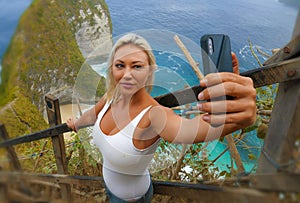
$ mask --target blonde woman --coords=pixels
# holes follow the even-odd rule
[[[75,131],[84,126],[93,125],[93,136],[94,142],[99,148],[103,157],[103,177],[110,202],[151,202],[153,191],[150,175],[148,171],[148,166],[153,156],[160,139],[175,143],[192,143],[213,140],[250,125],[254,123],[256,116],[256,93],[251,79],[232,73],[216,73],[207,75],[199,84],[207,88],[198,95],[199,100],[208,100],[212,98],[226,95],[233,96],[233,100],[202,102],[197,105],[200,110],[208,113],[189,119],[182,118],[173,112],[173,110],[160,105],[150,95],[154,72],[156,68],[156,62],[150,46],[146,40],[137,34],[127,34],[119,39],[115,44],[112,50],[108,61],[107,92],[94,107],[85,113],[77,121],[71,118],[67,121],[67,125]],[[238,69],[237,57],[233,54],[234,69]]]

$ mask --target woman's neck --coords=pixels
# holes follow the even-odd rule
[[[142,104],[149,95],[149,94],[144,87],[132,95],[121,95],[120,99],[117,103],[122,107],[128,107],[134,105],[134,106],[137,105]]]

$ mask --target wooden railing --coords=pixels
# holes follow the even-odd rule
[[[276,83],[279,83],[279,88],[275,102],[267,135],[259,162],[257,172],[248,176],[224,180],[238,183],[247,186],[237,188],[216,186],[205,184],[192,184],[171,182],[153,181],[155,194],[160,194],[187,198],[193,200],[205,202],[278,202],[278,197],[275,192],[300,192],[300,175],[295,166],[299,158],[294,156],[295,141],[299,138],[300,132],[300,29],[300,13],[299,15],[296,24],[292,40],[271,58],[265,62],[263,67],[242,73],[241,75],[253,78],[255,87],[259,87]],[[8,157],[11,162],[12,171],[0,171],[0,202],[7,202],[12,199],[17,198],[19,193],[10,193],[10,185],[22,183],[23,180],[32,181],[32,180],[52,184],[60,188],[63,201],[72,202],[72,197],[71,184],[92,185],[98,188],[103,188],[101,177],[79,176],[69,176],[68,171],[63,133],[71,131],[65,123],[61,125],[61,122],[58,99],[48,94],[45,99],[47,106],[47,112],[50,128],[42,131],[11,139],[10,140],[4,126],[0,124],[0,137],[3,141],[0,144],[0,148],[6,148]],[[58,174],[32,174],[22,172],[21,167],[13,146],[42,139],[48,138],[51,137],[58,171]],[[202,89],[198,86],[160,96],[155,98],[159,103],[165,106],[172,107],[196,101],[197,95]],[[25,187],[21,187],[22,197],[25,198],[23,202],[37,202],[46,201],[50,197],[30,199],[31,193]]]

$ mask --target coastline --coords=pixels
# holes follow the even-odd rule
[[[80,116],[80,112],[79,108],[77,104],[64,104],[60,105],[60,111],[62,124],[66,122],[68,118],[77,118]],[[80,108],[83,113],[87,110],[93,106],[94,105],[84,104],[80,104]],[[72,132],[66,132],[68,133],[64,133],[64,139],[69,141],[70,139],[71,141],[71,136],[70,136]],[[45,116],[45,120],[48,122],[47,116]]]
[[[77,104],[64,104],[60,106],[61,117],[62,123],[65,123],[67,119],[71,117],[76,118],[78,118],[80,116],[80,112],[79,108]],[[85,104],[81,104],[79,105],[82,112],[84,112],[93,106],[94,105]]]

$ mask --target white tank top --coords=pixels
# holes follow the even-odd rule
[[[151,107],[151,105],[139,113],[132,121],[116,134],[107,136],[100,128],[100,121],[110,106],[110,103],[106,103],[102,110],[99,112],[98,117],[93,129],[93,133],[92,133],[95,145],[100,149],[103,159],[103,177],[106,185],[113,194],[122,199],[127,200],[138,199],[146,193],[150,185],[150,175],[148,171],[148,166],[154,155],[156,149],[159,143],[160,138],[152,145],[145,149],[137,149],[133,143],[133,134],[138,124],[144,115]]]

